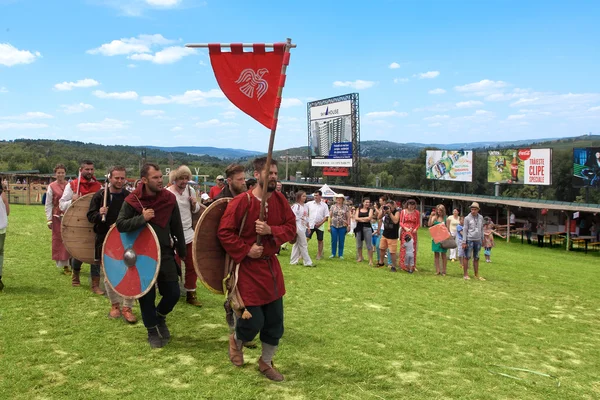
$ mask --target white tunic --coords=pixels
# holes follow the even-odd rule
[[[190,199],[190,192],[189,188],[184,190],[182,194],[179,194],[175,185],[173,185],[168,188],[168,190],[175,194],[177,200],[183,227],[186,244],[192,243],[194,236],[194,228],[192,225],[192,215]],[[194,213],[198,212],[201,209],[199,203],[196,203],[196,206],[194,210]]]

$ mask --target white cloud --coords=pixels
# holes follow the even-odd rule
[[[225,98],[224,94],[219,89],[212,89],[204,93],[202,90],[192,90],[184,92],[182,95],[172,95],[168,97],[160,96],[143,96],[141,100],[143,104],[149,105],[172,104],[176,104],[198,106],[204,106],[213,105],[207,100],[214,98]]]
[[[227,111],[219,114],[226,119],[232,119],[236,118],[237,114],[236,112],[232,111]],[[282,118],[285,118],[280,116],[279,121],[282,121]]]
[[[407,78],[396,78],[392,81],[397,84],[399,83],[402,84],[409,82],[409,79]]]
[[[372,87],[377,83],[373,81],[357,80],[355,81],[335,81],[333,84],[334,87],[350,87],[358,90],[363,89],[367,89]]]
[[[6,87],[2,86],[1,88],[0,86],[0,93],[8,93],[8,89]]]
[[[174,63],[180,60],[186,56],[197,54],[197,50],[193,48],[190,48],[178,46],[173,46],[164,49],[155,53],[154,55],[146,53],[137,53],[128,57],[131,59],[137,61],[150,61],[156,64],[169,64]]]
[[[454,105],[458,108],[470,108],[478,106],[482,106],[484,103],[480,101],[470,100],[469,101],[459,102]]]
[[[183,129],[183,128],[179,126],[176,126],[170,129],[171,132],[175,132],[182,131]]]
[[[18,130],[35,129],[39,129],[48,128],[48,124],[32,123],[15,123],[12,122],[8,123],[0,123],[0,130]]]
[[[134,91],[120,92],[113,92],[109,93],[98,90],[91,93],[98,98],[107,99],[132,100],[136,100],[138,98],[138,94]]]
[[[428,127],[438,127],[442,126],[442,123],[438,122],[434,123],[428,124]]]
[[[95,122],[81,123],[77,125],[77,128],[82,131],[110,131],[126,129],[129,127],[129,121],[121,121],[116,119],[106,118],[104,120],[99,122]]]
[[[106,56],[127,55],[137,53],[150,53],[152,47],[166,45],[176,42],[165,38],[159,34],[148,35],[142,34],[137,37],[127,38],[122,38],[118,40],[114,40],[109,43],[103,44],[100,47],[86,51],[89,54],[100,54]]]
[[[127,67],[130,68],[135,68],[138,66],[135,64],[128,64]]]
[[[479,115],[481,116],[494,114],[492,112],[484,110],[476,110],[474,114],[475,115]]]
[[[445,90],[441,88],[438,88],[428,91],[429,94],[437,95],[446,93],[446,90]]]
[[[531,94],[529,97],[524,97],[515,102],[510,104],[511,107],[524,106],[539,106],[543,105],[546,106],[553,105],[551,106],[570,107],[570,108],[597,102],[600,98],[600,93],[571,93],[565,94],[543,93],[536,92]]]
[[[506,92],[494,93],[486,95],[485,100],[488,101],[503,101],[514,100],[512,99],[523,97],[528,95],[530,91],[526,89],[515,88],[510,92]],[[476,95],[479,93],[473,93]]]
[[[494,81],[486,79],[480,81],[460,86],[455,86],[454,89],[459,92],[468,93],[472,93],[479,96],[483,96],[489,93],[508,86],[507,82],[499,81]]]
[[[595,106],[597,107],[592,107],[588,109],[589,112],[593,112],[600,111],[600,106]]]
[[[513,115],[509,115],[507,118],[507,120],[517,120],[526,118],[526,115],[524,114],[517,114]]]
[[[240,125],[232,122],[221,122],[220,120],[216,119],[212,119],[210,120],[196,123],[195,125],[197,128],[201,128],[222,127],[228,127],[236,126]]]
[[[365,115],[368,117],[376,118],[395,117],[404,117],[408,116],[408,113],[404,112],[400,112],[393,110],[391,111],[370,112]]]
[[[436,112],[445,112],[450,110],[454,108],[455,107],[453,104],[449,103],[441,103],[430,106],[415,108],[412,110],[415,112],[421,112],[425,111]]]
[[[81,113],[87,110],[95,109],[92,105],[84,103],[80,103],[78,104],[66,105],[62,105],[60,106],[66,114],[70,114]]]
[[[8,66],[9,67],[20,64],[29,64],[35,61],[36,59],[41,57],[41,54],[37,51],[32,53],[32,52],[25,50],[20,50],[8,43],[0,43],[0,65]]]
[[[140,112],[141,117],[142,116],[147,116],[154,117],[163,115],[166,113],[162,110],[144,110]]]
[[[390,69],[397,69],[401,67],[400,64],[396,63],[397,62],[392,62],[389,66]]]
[[[437,77],[441,74],[440,73],[439,71],[428,71],[428,72],[417,74],[419,75],[415,75],[420,79],[432,79]]]
[[[428,121],[435,121],[446,120],[450,118],[450,116],[448,115],[433,115],[435,116],[427,117],[423,118],[423,120]]]
[[[151,6],[160,7],[165,8],[174,7],[180,4],[182,0],[145,0],[146,3]]]
[[[0,120],[15,120],[19,121],[37,119],[48,119],[55,118],[51,115],[46,113],[40,112],[28,112],[23,114],[12,116],[10,116],[0,117]]]
[[[295,106],[301,106],[304,104],[303,103],[300,99],[294,98],[283,98],[282,100],[281,107],[283,108],[287,108]]]
[[[75,88],[85,88],[97,86],[99,85],[99,82],[93,79],[87,78],[74,82],[64,82],[53,85],[55,89],[61,91],[69,91]]]

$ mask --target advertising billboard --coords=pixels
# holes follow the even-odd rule
[[[534,149],[524,148],[522,149],[507,149],[488,151],[488,182],[493,183],[499,182],[502,183],[534,185],[552,185],[552,179],[551,173],[552,163],[552,153],[551,149]]]
[[[313,102],[308,104],[309,112],[309,145],[311,157],[311,166],[316,167],[353,167],[353,158],[354,128],[352,122],[352,113],[354,108],[351,99],[325,104],[320,104],[324,101]]]
[[[473,173],[473,152],[469,150],[450,151],[446,150],[426,150],[426,173],[427,179],[438,180],[444,180],[460,182],[471,182]]]
[[[573,187],[592,187],[600,190],[600,147],[590,147],[588,148],[573,148]]]

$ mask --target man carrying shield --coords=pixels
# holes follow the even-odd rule
[[[159,292],[163,296],[157,306],[155,302],[156,294],[155,285],[143,296],[139,298],[139,302],[143,321],[148,333],[148,341],[151,348],[159,348],[165,346],[170,339],[170,333],[166,323],[166,315],[171,312],[179,299],[179,281],[174,249],[174,245],[180,257],[185,258],[186,254],[185,238],[179,210],[176,198],[171,192],[163,188],[163,178],[159,165],[148,163],[142,166],[140,183],[136,188],[125,200],[116,222],[116,226],[119,232],[132,232],[142,227],[147,223],[152,227],[159,241],[161,258],[157,281]]]
[[[62,212],[66,212],[72,202],[76,200],[80,197],[90,193],[95,193],[101,189],[101,185],[94,176],[94,163],[89,160],[85,160],[80,163],[79,177],[71,182],[67,185],[59,202],[59,206]],[[99,288],[100,276],[100,264],[90,264],[90,271],[92,283],[91,289],[95,294],[102,295],[105,293]],[[81,267],[83,262],[71,257],[72,275],[72,286],[76,287],[80,286],[80,275]]]
[[[284,331],[283,320],[283,297],[285,289],[281,267],[275,255],[280,245],[293,239],[296,234],[295,217],[285,197],[280,193],[275,191],[277,179],[277,162],[272,160],[267,180],[263,176],[266,163],[266,157],[253,160],[254,176],[259,183],[254,189],[236,197],[229,203],[219,225],[218,236],[223,247],[239,267],[237,288],[245,307],[245,313],[237,320],[235,331],[229,338],[229,358],[236,367],[244,364],[242,346],[244,342],[251,342],[259,332],[262,345],[262,354],[258,362],[260,372],[271,380],[282,381],[284,376],[274,368],[272,360]],[[267,200],[264,221],[259,220],[262,196]],[[257,234],[261,236],[261,245],[257,244]]]
[[[94,224],[95,240],[95,259],[100,263],[103,245],[106,236],[112,224],[116,222],[118,216],[122,205],[129,192],[125,189],[126,177],[126,171],[124,166],[115,166],[110,169],[108,177],[110,185],[108,189],[109,193],[106,198],[107,202],[105,207],[104,203],[105,189],[96,192],[91,200],[87,216],[88,221]],[[122,315],[126,322],[131,323],[137,322],[136,316],[132,313],[133,299],[124,299],[115,292],[105,280],[105,286],[107,294],[112,306],[108,316],[114,319]]]

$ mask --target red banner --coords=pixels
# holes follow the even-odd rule
[[[231,44],[231,52],[221,52],[221,44],[209,44],[209,51],[211,63],[219,86],[229,100],[241,110],[268,128],[272,129],[275,108],[279,106],[277,102],[278,88],[284,84],[285,77],[281,73],[284,57],[285,43],[277,43],[272,52],[266,52],[264,44],[254,44],[252,52],[244,52],[241,44]]]
[[[345,167],[324,167],[323,170],[323,175],[326,176],[349,176],[349,169]]]

